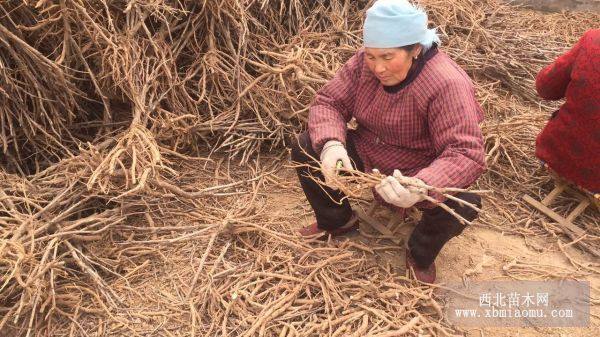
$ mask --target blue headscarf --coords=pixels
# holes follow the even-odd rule
[[[427,29],[428,18],[424,10],[413,5],[406,0],[378,0],[367,10],[363,33],[364,46],[371,48],[389,48],[400,47],[417,43],[423,44],[425,50],[429,49],[434,42],[439,45],[440,41],[435,29]]]

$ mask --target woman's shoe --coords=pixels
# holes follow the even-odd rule
[[[434,283],[436,278],[436,269],[434,261],[428,268],[422,268],[418,267],[411,254],[409,249],[407,247],[406,252],[406,267],[408,270],[412,269],[414,275],[417,280],[426,283]]]
[[[333,236],[337,236],[345,234],[359,229],[359,223],[357,214],[353,212],[353,213],[349,221],[343,226],[338,228],[332,229],[322,229],[318,227],[317,222],[315,222],[310,225],[304,227],[299,230],[300,235],[304,237],[310,237],[327,234]]]

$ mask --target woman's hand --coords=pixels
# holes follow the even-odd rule
[[[337,173],[337,163],[341,161],[343,169],[351,170],[352,168],[351,162],[349,157],[347,151],[342,143],[335,140],[331,140],[326,142],[321,153],[320,158],[326,185],[330,185],[332,179]]]
[[[375,189],[380,196],[388,203],[403,208],[408,208],[419,202],[424,200],[424,196],[426,192],[424,189],[420,189],[412,186],[408,187],[403,186],[397,179],[404,178],[399,170],[394,170],[393,176],[388,176],[382,179],[380,184],[376,185]],[[419,178],[407,178],[414,181],[417,185],[424,184]],[[374,172],[378,172],[376,169]]]

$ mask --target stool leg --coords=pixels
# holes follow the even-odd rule
[[[558,223],[566,227],[574,233],[578,237],[586,233],[585,231],[568,221],[566,219],[538,201],[534,199],[528,195],[524,195],[523,199],[538,210],[554,220]]]
[[[548,206],[564,191],[566,186],[563,184],[561,184],[560,183],[555,185],[555,187],[541,202],[543,205]]]
[[[368,209],[367,210],[366,214],[369,216],[373,216],[374,212],[378,205],[378,202],[375,200],[373,200],[370,204]]]
[[[591,204],[590,200],[586,198],[582,198],[580,203],[578,205],[566,218],[567,222],[572,222],[575,218],[585,211],[586,208]]]

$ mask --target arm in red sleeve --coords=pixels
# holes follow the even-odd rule
[[[337,140],[345,144],[346,140],[346,123],[351,119],[354,106],[354,99],[363,62],[362,51],[359,51],[347,62],[325,86],[318,91],[316,97],[309,110],[308,128],[310,137],[315,151],[319,154],[325,142],[331,140]]]
[[[574,47],[566,53],[562,55],[551,64],[542,69],[538,74],[536,78],[536,91],[541,98],[549,100],[557,100],[562,99],[565,95],[567,87],[571,79],[571,72],[573,63],[577,55],[585,35],[584,35]]]
[[[485,168],[483,139],[479,123],[483,118],[482,112],[474,96],[474,90],[470,82],[464,79],[448,81],[441,89],[437,97],[428,106],[428,117],[429,131],[433,141],[437,157],[430,165],[417,173],[415,176],[431,186],[440,187],[453,187],[464,188],[472,184],[483,172]],[[434,193],[432,196],[441,201],[443,197]]]

